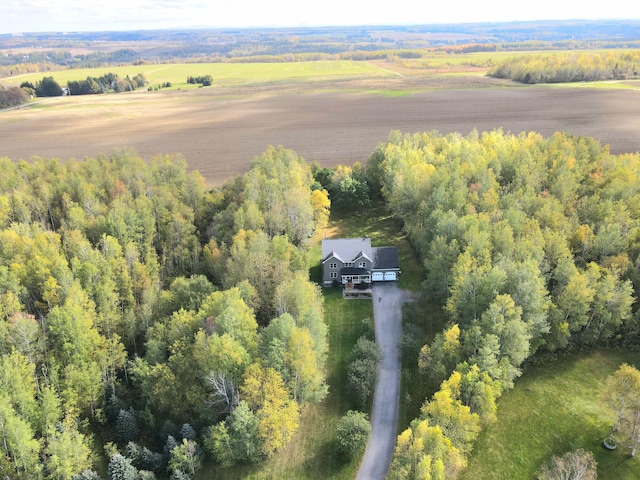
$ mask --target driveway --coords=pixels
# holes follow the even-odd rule
[[[399,344],[402,328],[402,304],[409,298],[409,294],[399,288],[396,282],[374,283],[373,288],[373,305],[376,342],[379,346],[383,356],[378,372],[378,379],[374,395],[371,418],[372,430],[357,477],[358,480],[383,480],[386,476],[394,451],[397,433],[397,420],[400,384],[400,355]]]

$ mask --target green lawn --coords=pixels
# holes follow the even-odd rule
[[[528,370],[516,383],[516,387],[503,395],[498,404],[498,421],[484,429],[474,447],[463,480],[534,479],[538,469],[554,455],[560,456],[569,451],[581,448],[593,452],[598,464],[598,479],[603,480],[640,479],[640,458],[632,459],[620,447],[614,451],[605,450],[601,444],[613,422],[613,416],[605,407],[598,393],[606,377],[610,375],[624,362],[635,365],[640,365],[640,352],[598,351],[570,357]]]
[[[367,236],[371,238],[372,246],[394,246],[398,248],[399,261],[401,270],[400,281],[400,287],[415,292],[420,291],[421,282],[425,279],[422,264],[414,249],[410,243],[399,221],[392,216],[385,206],[382,201],[375,201],[372,206],[355,211],[332,214],[332,228],[328,229],[331,238],[351,238]]]
[[[66,84],[68,80],[83,80],[89,76],[96,77],[111,72],[121,77],[132,76],[142,72],[152,86],[168,82],[172,83],[173,88],[197,88],[197,86],[186,84],[187,76],[196,76],[211,75],[214,80],[214,87],[269,82],[281,82],[293,80],[302,82],[321,79],[331,79],[345,77],[385,77],[394,75],[370,63],[341,60],[329,61],[278,63],[217,63],[140,65],[134,66],[114,66],[86,69],[75,69],[41,73],[28,74],[2,79],[7,86],[18,85],[24,81],[36,82],[46,76],[53,76],[56,81],[62,85]]]

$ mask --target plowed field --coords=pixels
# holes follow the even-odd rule
[[[222,97],[200,91],[184,91],[77,97],[61,97],[24,109],[0,112],[0,155],[16,160],[37,156],[62,159],[92,157],[117,147],[132,146],[144,158],[167,153],[182,153],[191,168],[200,170],[210,185],[220,184],[232,175],[246,171],[251,160],[271,145],[281,145],[294,150],[308,161],[315,160],[326,166],[365,162],[378,143],[386,140],[390,131],[395,129],[407,133],[435,130],[445,133],[456,131],[465,135],[474,129],[481,131],[501,128],[506,132],[537,131],[546,136],[558,131],[565,131],[573,135],[595,137],[615,153],[640,151],[640,90],[614,89],[523,87],[515,88],[495,87],[491,88],[447,89],[396,97],[361,93],[329,93],[277,94],[241,97]]]

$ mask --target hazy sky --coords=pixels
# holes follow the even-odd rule
[[[0,0],[0,33],[51,31],[78,31],[121,30],[199,27],[280,26],[297,26],[415,24],[554,19],[640,19],[640,2],[632,0],[614,0],[591,2],[583,0],[541,0],[526,2],[511,0],[421,0],[323,0],[317,3],[297,0],[109,0],[102,2],[79,0]]]

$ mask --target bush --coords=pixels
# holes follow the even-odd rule
[[[376,343],[368,339],[362,335],[357,341],[352,353],[352,360],[348,368],[347,375],[348,385],[355,397],[358,407],[363,408],[371,397],[375,388],[377,377],[377,369],[381,359],[381,354]]]
[[[19,105],[25,103],[29,100],[29,95],[25,89],[16,87],[6,89],[4,88],[0,88],[0,108],[6,108]]]
[[[358,453],[364,450],[371,433],[371,425],[365,413],[354,411],[348,411],[346,415],[340,419],[337,429],[337,437],[338,447],[340,451],[349,458],[353,457]]]

